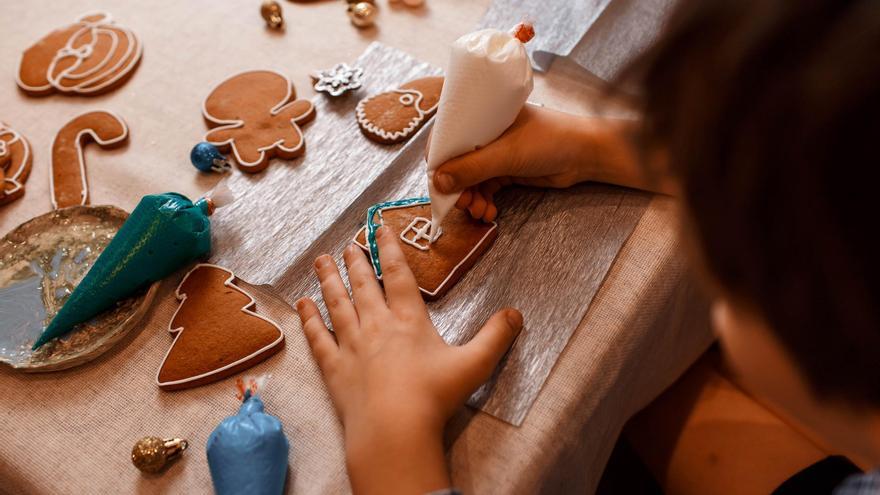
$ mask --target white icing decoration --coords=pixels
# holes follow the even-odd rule
[[[123,133],[115,138],[107,140],[103,140],[90,128],[81,129],[77,134],[75,140],[78,162],[80,168],[81,184],[81,200],[80,205],[86,205],[88,198],[88,188],[83,150],[82,137],[87,134],[100,146],[109,146],[118,143],[127,139],[129,131],[125,121],[118,115],[112,111],[102,110],[82,113],[71,119],[68,123],[84,115],[92,113],[105,113],[116,119],[123,129]],[[54,152],[55,145],[61,130],[65,129],[67,125],[66,123],[55,137],[49,151],[50,159],[50,171],[49,175],[51,195],[51,200],[53,209],[58,209],[54,180]]]
[[[486,240],[493,231],[497,229],[497,222],[493,221],[490,228],[486,233],[474,246],[449,273],[433,292],[419,286],[421,292],[431,297],[435,296],[442,291],[451,278],[456,274],[464,263],[472,257],[477,250]],[[383,208],[383,211],[400,208],[409,208],[422,205],[429,205],[430,201],[415,203],[407,205],[393,207]],[[363,249],[369,254],[370,252],[369,247],[358,241],[358,237],[360,230],[353,239],[353,243]],[[365,232],[365,228],[360,229]],[[377,277],[381,280],[381,276]]]
[[[433,237],[430,233],[433,229],[430,219],[422,217],[415,217],[411,222],[400,234],[400,239],[405,243],[423,251],[427,251],[432,243],[436,241],[443,232],[439,228],[438,231]],[[419,242],[424,240],[424,244]],[[411,237],[408,235],[412,233]]]
[[[251,294],[233,283],[235,276],[231,270],[212,264],[203,263],[197,265],[190,270],[181,281],[175,291],[175,295],[180,303],[169,321],[168,331],[175,336],[164,357],[157,372],[155,382],[160,387],[177,385],[199,380],[206,377],[219,373],[248,361],[278,345],[284,340],[284,333],[276,322],[252,311],[256,302]],[[175,328],[170,327],[178,313],[183,306],[187,298],[187,294],[181,294],[180,291],[189,276],[200,267],[209,267],[219,269],[228,273],[229,277],[224,282],[225,286],[247,296],[250,300],[240,311],[265,321],[275,327],[279,333],[279,338],[266,346],[247,356],[227,365],[199,375],[175,381],[163,382],[159,381],[159,375],[177,341],[182,333],[183,327]]]
[[[409,137],[412,133],[420,127],[421,123],[425,120],[426,116],[434,111],[439,103],[434,105],[427,110],[422,110],[420,104],[423,99],[423,95],[420,91],[413,89],[395,89],[390,92],[402,94],[398,101],[405,106],[413,106],[418,113],[417,117],[411,120],[407,126],[402,130],[390,132],[377,126],[367,118],[365,108],[366,104],[376,97],[386,93],[382,93],[364,99],[359,102],[356,108],[356,115],[358,123],[371,134],[374,134],[386,140],[394,140],[405,137]]]
[[[262,164],[266,159],[265,152],[272,149],[277,148],[287,153],[293,153],[305,146],[305,141],[300,124],[314,112],[314,106],[311,100],[307,100],[310,106],[308,111],[304,112],[301,116],[291,119],[292,128],[299,138],[299,145],[289,148],[282,146],[283,138],[269,145],[258,148],[260,152],[259,159],[252,162],[248,162],[241,158],[234,137],[222,142],[209,141],[208,136],[212,131],[234,129],[243,127],[245,123],[242,119],[228,120],[218,119],[209,114],[206,107],[207,101],[218,88],[228,81],[244,74],[259,72],[265,72],[272,73],[284,79],[287,83],[287,95],[269,111],[271,116],[276,115],[289,106],[300,100],[290,100],[293,93],[293,85],[289,78],[276,70],[258,70],[242,71],[225,79],[214,87],[202,103],[202,111],[204,118],[217,126],[210,129],[205,135],[204,140],[218,147],[223,147],[230,145],[237,162],[242,168],[254,168]]]
[[[95,93],[114,84],[134,69],[141,57],[143,48],[140,41],[131,30],[115,24],[110,14],[105,12],[95,12],[83,15],[76,21],[83,26],[71,35],[65,46],[58,50],[46,70],[48,84],[41,86],[31,86],[24,83],[20,78],[21,65],[24,55],[20,58],[16,74],[16,81],[19,86],[27,91],[40,92],[53,88],[58,91],[85,94]],[[101,62],[82,74],[71,75],[85,60],[91,56],[99,35],[108,35],[111,39],[111,48]],[[124,32],[128,42],[125,54],[109,69],[105,69],[119,44],[119,35],[113,30],[105,28],[111,24],[117,29]],[[53,75],[57,63],[62,59],[70,56],[76,57],[76,61],[69,67],[57,74]],[[76,48],[72,46],[78,38],[88,34],[91,43]],[[63,79],[83,80],[76,85],[71,87],[62,85]],[[95,86],[90,86],[93,82],[113,73],[116,75]],[[84,19],[94,16],[101,16],[99,20],[88,21]],[[98,77],[86,79],[96,73]]]
[[[20,141],[24,151],[21,164],[12,176],[3,177],[3,184],[12,184],[12,188],[8,190],[4,187],[0,189],[0,196],[13,194],[21,190],[24,186],[20,179],[26,167],[24,166],[28,161],[31,153],[28,141],[22,138],[18,132],[6,126],[4,123],[0,122],[0,138],[7,136],[11,136],[9,140],[4,139],[0,139],[3,150],[0,154],[1,157],[11,153],[10,146]],[[11,164],[10,168],[15,167],[17,164]]]

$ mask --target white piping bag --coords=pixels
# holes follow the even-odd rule
[[[499,137],[514,121],[531,93],[533,86],[533,75],[530,61],[523,44],[534,36],[531,24],[521,23],[508,32],[491,29],[481,30],[464,35],[453,43],[427,158],[427,174],[431,204],[431,239],[438,239],[443,219],[454,205],[460,194],[443,194],[434,189],[433,178],[436,169],[448,160],[487,145]]]

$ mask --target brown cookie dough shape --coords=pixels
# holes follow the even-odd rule
[[[423,297],[427,300],[435,300],[440,298],[459,281],[493,243],[497,236],[497,222],[487,223],[474,219],[464,211],[454,207],[444,219],[442,227],[442,233],[428,249],[422,250],[406,243],[401,244],[406,259],[415,276]],[[416,218],[431,219],[430,202],[420,204],[382,209],[382,225],[389,227],[394,234],[400,236],[403,232],[407,238],[413,239],[412,231],[406,232]],[[361,228],[353,241],[369,255],[369,250],[366,240],[366,228]],[[378,218],[374,218],[374,222],[378,223]]]
[[[0,121],[0,205],[5,205],[21,197],[25,192],[25,183],[31,171],[33,158],[29,142],[19,133]]]
[[[89,194],[83,150],[83,146],[89,141],[93,141],[103,148],[108,149],[120,146],[128,139],[128,128],[120,116],[108,111],[90,111],[73,118],[59,130],[53,142],[51,153],[50,180],[53,207],[57,209],[71,206],[88,204]]]
[[[305,140],[300,127],[314,119],[316,110],[310,100],[297,100],[294,86],[286,76],[270,70],[255,70],[237,74],[227,79],[214,88],[203,103],[203,116],[211,129],[206,135],[204,140],[216,146],[223,152],[232,152],[239,169],[245,172],[256,173],[266,168],[273,157],[292,159],[305,152]]]
[[[176,290],[176,296],[181,302],[169,325],[169,331],[176,336],[158,371],[156,381],[158,386],[165,390],[176,390],[198,386],[213,382],[240,372],[264,360],[283,348],[284,334],[275,322],[254,312],[256,305],[252,296],[234,283],[235,275],[229,270],[215,265],[199,264],[186,275]]]
[[[385,144],[392,144],[407,140],[419,130],[436,112],[444,81],[444,77],[426,77],[409,82],[396,89],[365,98],[358,103],[356,110],[356,117],[360,128],[366,137],[374,141]]]
[[[128,79],[140,62],[142,51],[142,44],[135,34],[129,29],[116,25],[109,14],[101,12],[82,15],[76,22],[68,26],[51,32],[23,52],[16,75],[16,83],[26,93],[34,96],[50,94],[54,92],[88,95],[104,93],[116,88]]]

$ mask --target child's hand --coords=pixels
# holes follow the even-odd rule
[[[469,210],[473,217],[491,221],[498,215],[492,196],[501,188],[511,184],[543,187],[562,188],[581,182],[591,180],[642,188],[646,187],[630,137],[633,121],[581,117],[526,104],[513,124],[497,140],[478,150],[453,158],[439,167],[433,178],[435,187],[442,193],[462,192],[456,206]]]
[[[349,473],[355,492],[424,493],[449,486],[442,444],[442,431],[445,423],[477,387],[488,379],[523,325],[519,311],[508,309],[497,312],[467,345],[451,347],[445,343],[431,322],[414,277],[408,266],[396,236],[383,226],[376,231],[385,292],[376,280],[371,264],[359,248],[350,244],[344,255],[352,290],[352,302],[333,259],[326,255],[317,258],[315,265],[336,338],[327,329],[315,303],[306,297],[297,306],[313,355],[321,369],[335,407],[344,427]]]

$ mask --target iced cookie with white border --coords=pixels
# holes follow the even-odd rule
[[[9,203],[21,197],[25,191],[25,183],[30,174],[33,158],[29,142],[19,133],[0,121],[0,206]]]
[[[23,91],[30,95],[45,95],[53,93],[89,95],[98,94],[112,90],[126,81],[138,65],[142,54],[142,43],[132,31],[116,24],[108,13],[96,12],[83,15],[75,23],[49,33],[23,52],[16,74],[16,82]]]
[[[175,294],[180,303],[169,324],[169,332],[176,336],[159,369],[156,378],[157,385],[164,390],[175,390],[199,386],[230,376],[251,367],[283,349],[284,335],[279,325],[267,317],[257,314],[255,300],[250,294],[235,284],[235,275],[228,269],[209,264],[198,264],[187,274],[177,288]]]
[[[74,117],[59,130],[53,141],[50,158],[50,187],[52,194],[52,204],[54,209],[80,205],[87,205],[89,201],[89,192],[83,148],[89,142],[93,142],[105,149],[111,149],[120,146],[126,142],[129,136],[128,127],[121,117],[111,111],[90,111]]]
[[[403,252],[425,299],[434,300],[441,297],[471,268],[497,237],[497,222],[487,223],[474,219],[463,210],[455,209],[445,218],[441,229],[434,239],[430,239],[430,223],[431,213],[429,198],[412,198],[376,204],[368,209],[366,223],[354,238],[354,243],[368,253],[377,276],[381,279],[382,274],[375,234],[379,226],[385,225],[401,239]]]
[[[385,144],[392,144],[407,140],[412,136],[436,113],[444,80],[443,77],[427,77],[411,81],[396,89],[365,98],[359,102],[356,108],[356,118],[362,132],[371,140]]]
[[[203,103],[203,116],[211,129],[203,140],[216,146],[224,153],[231,152],[240,170],[251,173],[259,172],[267,167],[271,158],[293,159],[305,152],[305,140],[300,127],[315,118],[315,108],[310,100],[296,98],[294,86],[286,76],[270,70],[255,70],[237,74],[227,79],[214,88]]]

